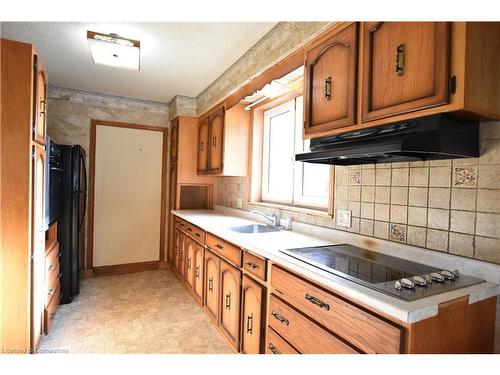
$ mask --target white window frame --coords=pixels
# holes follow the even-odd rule
[[[307,207],[324,210],[328,210],[331,191],[329,191],[326,197],[304,196],[303,191],[304,163],[300,162],[295,162],[295,153],[309,152],[309,140],[302,141],[302,131],[303,97],[299,96],[284,103],[265,111],[264,112],[263,145],[262,191],[262,201],[269,203],[277,203],[286,205]],[[269,122],[272,117],[288,112],[286,111],[290,111],[294,120],[294,131],[293,142],[290,151],[291,156],[290,160],[293,176],[293,188],[289,196],[277,196],[271,193],[267,190],[269,179],[269,146]]]

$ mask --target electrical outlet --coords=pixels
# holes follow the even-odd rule
[[[351,210],[344,210],[341,209],[337,210],[337,226],[343,226],[341,227],[351,228]]]
[[[238,209],[242,209],[242,207],[243,203],[242,198],[236,198],[236,208]]]

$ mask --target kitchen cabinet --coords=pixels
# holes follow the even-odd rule
[[[301,354],[287,342],[278,334],[271,328],[268,328],[267,335],[266,354]]]
[[[194,242],[195,246],[194,257],[194,289],[195,295],[199,302],[202,303],[203,299],[204,262],[204,254],[205,250],[204,246]]]
[[[242,301],[241,305],[242,307],[241,352],[247,354],[261,354],[264,334],[262,332],[264,319],[262,314],[264,305],[263,301],[265,297],[265,288],[248,276],[244,274],[242,282],[242,293],[241,297]]]
[[[186,237],[184,233],[177,229],[175,232],[176,233],[175,240],[175,244],[174,267],[174,271],[180,280],[184,282],[184,253],[185,241]]]
[[[248,154],[250,123],[250,112],[244,110],[244,104],[238,104],[226,110],[223,106],[219,107],[200,119],[198,127],[198,138],[197,173],[201,175],[238,176],[246,176],[248,171]]]
[[[448,82],[449,78],[450,50],[450,24],[445,22],[365,22],[363,26],[363,73],[362,120],[366,121],[440,105],[447,104],[449,100]]]
[[[171,128],[170,149],[170,162],[176,162],[178,157],[178,147],[179,125],[179,119],[177,118],[171,122]]]
[[[356,123],[357,80],[358,32],[358,23],[353,23],[341,31],[336,30],[319,43],[314,44],[305,51],[305,60],[304,93],[305,102],[304,133],[308,135],[353,125]]]
[[[35,85],[34,90],[35,100],[33,114],[33,141],[40,145],[45,145],[47,109],[47,88],[48,84],[46,72],[43,63],[39,57],[35,54],[34,59],[34,80]]]
[[[220,326],[234,347],[238,348],[239,343],[240,315],[240,299],[241,277],[241,271],[237,268],[231,265],[222,259],[220,265],[220,285],[221,289],[220,302]]]
[[[44,266],[45,278],[44,298],[45,296],[44,307],[44,315],[43,319],[44,323],[44,332],[46,336],[51,329],[55,314],[60,302],[60,281],[61,273],[59,260],[60,252],[59,242],[57,240],[57,222],[52,224],[46,233],[45,244],[45,259]]]
[[[216,323],[218,326],[219,318],[219,311],[220,303],[219,305],[220,285],[220,277],[219,273],[220,269],[220,258],[208,250],[205,253],[205,289],[204,294],[205,308],[208,314]]]
[[[185,281],[187,287],[194,291],[194,281],[195,283],[193,268],[194,270],[194,256],[195,254],[194,241],[187,236],[185,236],[184,244],[185,268]]]

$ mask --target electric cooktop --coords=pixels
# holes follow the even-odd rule
[[[458,270],[446,270],[422,264],[345,244],[281,250],[283,253],[323,270],[380,292],[403,300],[410,301],[466,287],[484,282],[485,281],[478,278],[460,274]]]

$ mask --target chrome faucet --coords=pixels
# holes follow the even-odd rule
[[[280,226],[280,219],[279,215],[274,212],[273,211],[271,215],[266,215],[266,214],[260,211],[256,210],[252,210],[249,212],[253,213],[258,214],[271,221],[273,227],[279,228]]]

